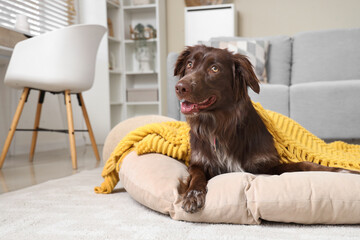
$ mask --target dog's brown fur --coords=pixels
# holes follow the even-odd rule
[[[193,213],[204,207],[207,181],[214,176],[224,173],[240,171],[244,171],[256,174],[280,174],[284,172],[303,171],[346,171],[342,169],[327,167],[309,162],[281,165],[279,161],[279,156],[274,146],[273,138],[269,132],[254,108],[248,95],[248,87],[258,94],[260,90],[259,82],[253,71],[252,65],[245,56],[238,54],[233,54],[226,50],[218,49],[200,45],[192,47],[188,47],[178,57],[175,67],[174,74],[181,78],[176,85],[176,93],[179,99],[183,101],[182,110],[191,128],[190,134],[191,158],[189,169],[190,176],[187,189],[184,194],[183,207],[186,212]]]

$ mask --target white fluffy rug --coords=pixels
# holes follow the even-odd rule
[[[304,239],[308,240],[317,239],[359,239],[360,233],[359,225],[338,226],[318,225],[307,226],[303,225],[271,223],[263,223],[258,226],[220,224],[206,224],[183,222],[172,220],[169,216],[160,214],[144,207],[133,200],[126,192],[121,189],[110,195],[99,195],[94,193],[93,188],[102,182],[101,169],[90,170],[68,177],[51,181],[21,190],[0,195],[0,239],[12,240],[31,239],[52,239],[98,239],[208,239]]]

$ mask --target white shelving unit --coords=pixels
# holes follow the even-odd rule
[[[163,96],[165,96],[166,82],[166,49],[165,0],[156,0],[140,1],[144,4],[135,4],[140,0],[118,0],[119,4],[114,4],[112,0],[107,0],[107,17],[111,19],[114,35],[108,38],[109,52],[109,66],[111,65],[113,69],[109,69],[111,116],[111,128],[123,120],[135,116],[153,114],[162,114],[165,107],[163,103]],[[135,40],[131,38],[130,27],[134,28],[139,22],[145,26],[152,25],[156,30],[156,37],[145,40]],[[140,64],[136,56],[137,46],[144,43],[153,55],[153,60],[145,66]],[[146,96],[150,96],[148,100],[143,100]],[[138,101],[136,94],[141,94]],[[145,96],[146,92],[152,93]],[[127,95],[132,93],[131,97]],[[153,96],[157,96],[156,100]]]

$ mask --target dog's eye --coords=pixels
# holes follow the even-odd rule
[[[219,70],[220,69],[216,66],[212,66],[211,69],[212,72],[217,73]]]
[[[189,62],[187,65],[188,70],[189,69],[192,68],[192,62]]]

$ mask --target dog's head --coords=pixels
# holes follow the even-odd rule
[[[174,71],[174,75],[181,77],[175,88],[178,99],[181,101],[181,112],[187,115],[204,112],[213,111],[224,109],[228,109],[243,100],[249,100],[247,89],[249,86],[254,92],[259,93],[259,82],[254,72],[251,64],[245,56],[238,54],[233,54],[227,50],[214,48],[202,45],[198,45],[193,47],[187,47],[179,56],[176,63]]]

